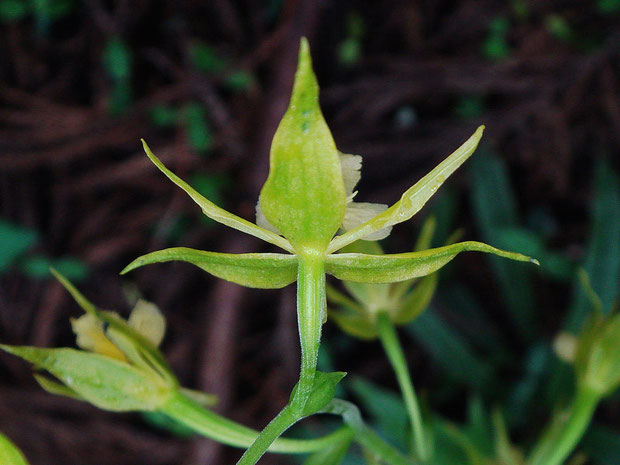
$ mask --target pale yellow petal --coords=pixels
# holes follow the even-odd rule
[[[166,328],[166,322],[164,317],[156,305],[147,301],[140,299],[130,314],[128,321],[129,325],[148,340],[156,347],[160,344],[164,336]]]
[[[77,335],[76,342],[79,347],[83,349],[121,360],[125,360],[124,356],[120,351],[105,335],[102,321],[98,319],[92,314],[85,314],[80,317],[71,319],[72,330]]]
[[[350,202],[347,206],[343,223],[343,229],[346,231],[350,230],[366,222],[385,211],[388,207],[387,205],[381,204],[359,202]],[[387,227],[361,238],[363,240],[374,241],[383,239],[389,235],[391,231],[392,227]]]
[[[358,155],[344,154],[340,152],[340,158],[343,180],[347,197],[351,196],[355,187],[361,178],[362,157]]]

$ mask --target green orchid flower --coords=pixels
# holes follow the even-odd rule
[[[289,253],[263,253],[229,254],[182,248],[174,248],[153,252],[138,258],[128,265],[121,273],[126,273],[144,265],[172,261],[184,261],[197,266],[213,275],[245,286],[257,288],[280,288],[297,281],[298,319],[302,355],[300,379],[285,415],[279,423],[284,429],[305,415],[305,404],[317,389],[315,383],[317,356],[326,309],[325,276],[329,274],[346,281],[366,283],[388,283],[404,281],[428,275],[442,267],[462,251],[481,251],[520,261],[536,262],[521,254],[502,251],[478,242],[463,242],[439,248],[400,254],[380,254],[351,252],[337,253],[348,245],[360,240],[371,240],[385,237],[393,226],[409,219],[418,213],[450,175],[474,153],[485,127],[480,126],[469,139],[428,174],[406,191],[391,207],[353,202],[353,189],[359,178],[361,158],[339,152],[319,107],[319,87],[312,66],[308,42],[302,38],[297,69],[290,103],[275,133],[271,147],[269,175],[261,191],[258,203],[256,224],[235,215],[213,204],[162,164],[143,140],[144,149],[151,161],[172,181],[189,195],[209,218],[277,246]],[[247,456],[261,457],[255,450]]]

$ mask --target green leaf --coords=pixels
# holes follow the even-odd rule
[[[15,225],[4,220],[0,219],[0,236],[2,244],[0,248],[0,272],[6,271],[13,262],[17,258],[25,252],[37,242],[38,234],[34,230]]]
[[[48,371],[85,400],[102,409],[116,411],[147,410],[156,410],[166,401],[170,394],[170,387],[154,374],[137,368],[118,360],[93,353],[65,348],[47,349],[25,346],[16,346],[0,345],[2,349],[34,364],[35,368]]]
[[[402,281],[411,278],[425,276],[438,270],[454,258],[462,251],[476,251],[494,254],[509,259],[537,264],[537,261],[529,257],[516,253],[504,251],[479,242],[469,241],[423,251],[399,254],[373,255],[346,253],[328,255],[326,259],[326,272],[342,280],[373,283],[382,283]]]
[[[333,236],[341,226],[345,211],[346,197],[339,155],[332,136],[320,110],[318,96],[319,88],[312,67],[308,42],[302,38],[295,81],[289,106],[276,132],[271,147],[269,176],[260,193],[260,206],[267,221],[279,231],[299,250],[312,249],[323,252]]]
[[[499,158],[493,156],[483,149],[472,161],[473,188],[472,193],[472,208],[477,224],[481,231],[484,241],[501,247],[500,240],[501,231],[506,228],[514,228],[519,227],[519,221],[516,203],[505,163]],[[535,333],[537,327],[534,323],[534,313],[535,307],[532,289],[532,270],[519,264],[504,261],[491,256],[489,260],[513,320],[523,338]],[[519,282],[519,287],[513,284]]]
[[[226,79],[226,86],[232,90],[237,91],[246,90],[250,88],[254,81],[254,77],[249,73],[243,70],[239,70],[230,74]]]
[[[36,255],[20,261],[19,266],[20,270],[27,275],[34,278],[50,278],[50,267],[54,268],[69,279],[76,281],[87,279],[89,272],[87,265],[82,261],[78,259],[70,257],[55,259],[51,259],[41,255]]]
[[[310,416],[322,410],[335,396],[337,384],[346,376],[346,372],[333,372],[325,373],[320,371],[316,371],[312,387],[312,390],[303,409],[303,416]],[[290,397],[291,401],[295,398],[298,385],[296,385],[292,392]]]
[[[448,377],[456,381],[464,383],[478,390],[482,389],[492,380],[491,367],[479,359],[472,348],[465,339],[433,312],[428,311],[423,313],[411,324],[405,327],[411,336],[421,344],[443,370]]]
[[[588,431],[581,443],[584,451],[593,461],[596,465],[617,465],[620,458],[620,431],[598,425],[593,425]]]
[[[170,106],[162,105],[154,105],[151,109],[150,113],[150,117],[153,124],[159,127],[173,127],[177,124],[179,117],[179,111],[175,108]]]
[[[200,42],[195,42],[190,45],[189,53],[192,63],[198,70],[207,73],[216,73],[222,71],[227,65],[226,61],[218,55],[212,47]]]
[[[142,140],[145,152],[154,164],[174,183],[186,192],[201,208],[204,214],[210,218],[218,222],[237,230],[241,231],[278,246],[292,253],[293,249],[287,240],[270,231],[266,230],[223,209],[217,206],[199,194],[196,190],[165,167],[161,161],[154,155],[144,140]]]
[[[380,387],[369,381],[362,378],[356,377],[351,384],[351,388],[356,398],[359,399],[360,404],[369,415],[372,423],[376,426],[379,434],[393,442],[399,447],[406,448],[408,437],[409,419],[407,415],[407,411],[400,395],[390,390]]]
[[[132,53],[125,41],[118,37],[111,37],[105,46],[102,57],[103,66],[108,75],[115,81],[125,81],[130,78],[131,72]]]
[[[179,247],[161,250],[139,257],[129,264],[120,274],[124,274],[139,267],[150,264],[174,261],[182,261],[190,263],[217,277],[249,287],[260,288],[281,288],[295,281],[297,276],[297,259],[294,255],[267,253],[233,254],[217,253]]]
[[[308,457],[303,463],[303,465],[339,465],[343,460],[347,453],[353,438],[347,437],[342,440],[330,445],[324,449],[319,450]]]
[[[402,195],[401,199],[385,211],[363,224],[333,239],[328,248],[329,253],[336,251],[347,245],[372,233],[407,220],[416,214],[436,192],[449,176],[455,172],[474,152],[482,136],[484,126],[480,126],[468,140],[430,172]]]
[[[591,230],[587,254],[583,265],[592,284],[592,288],[601,300],[603,311],[608,314],[619,297],[620,267],[620,204],[620,179],[607,163],[601,161],[596,168],[596,172],[594,181],[595,191],[592,207],[593,214]],[[590,312],[591,306],[589,298],[584,290],[576,283],[574,290],[573,300],[564,326],[568,331],[577,332]]]
[[[213,146],[213,136],[211,132],[204,107],[198,103],[187,103],[181,111],[181,119],[184,125],[186,136],[191,147],[196,151],[203,154],[209,152]]]
[[[3,0],[0,4],[0,21],[8,23],[11,22],[16,22],[24,18],[29,12],[29,6],[27,2],[23,0]]]

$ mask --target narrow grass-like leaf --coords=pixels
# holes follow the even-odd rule
[[[334,252],[355,241],[375,232],[407,220],[416,214],[436,192],[449,176],[455,172],[474,152],[482,136],[484,126],[480,126],[468,140],[436,167],[402,195],[401,199],[381,214],[357,227],[333,239],[328,248],[328,252]]]
[[[146,153],[150,160],[174,183],[188,194],[196,204],[200,206],[205,215],[214,220],[225,225],[251,235],[282,248],[292,253],[292,247],[288,241],[282,237],[270,231],[264,229],[221,208],[217,206],[202,196],[192,187],[167,168],[152,152],[144,140],[142,140],[143,146]]]
[[[150,372],[142,370],[112,358],[93,353],[66,348],[48,349],[24,346],[20,347],[0,345],[3,350],[31,362],[36,368],[46,370],[87,401],[100,408],[115,411],[146,410],[155,410],[168,398],[170,387],[162,382],[162,380]]]
[[[464,383],[478,390],[482,389],[489,384],[492,378],[491,366],[480,360],[469,343],[432,311],[423,312],[412,324],[406,326],[407,330],[415,340],[421,344],[443,370],[448,377],[458,382]]]
[[[364,254],[346,253],[329,255],[326,260],[326,272],[341,280],[372,283],[379,283],[396,282],[427,275],[441,268],[463,251],[477,251],[494,254],[502,257],[524,262],[537,263],[535,259],[516,253],[504,251],[479,242],[469,241],[423,251],[399,254],[371,255]]]
[[[501,159],[494,157],[485,150],[481,150],[479,154],[472,160],[472,209],[484,241],[502,247],[500,232],[503,228],[512,228],[519,227],[519,221],[515,198],[511,188],[506,166]],[[531,270],[520,265],[489,257],[490,262],[513,320],[520,336],[527,339],[535,332],[537,327],[534,323],[534,314],[535,308],[533,295]]]
[[[601,161],[596,169],[596,175],[594,180],[595,190],[595,195],[592,206],[593,213],[591,231],[587,254],[583,266],[589,278],[593,289],[600,299],[604,313],[608,313],[619,296],[620,268],[620,179],[607,163]],[[580,285],[575,285],[573,299],[564,327],[568,330],[574,332],[578,331],[591,309],[590,299]]]
[[[121,275],[145,265],[173,261],[182,261],[190,263],[217,277],[248,287],[259,288],[281,288],[295,281],[297,274],[297,259],[295,255],[267,253],[231,254],[210,252],[181,247],[161,250],[147,254],[136,259],[121,271]]]

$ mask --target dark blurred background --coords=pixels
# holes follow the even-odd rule
[[[431,309],[401,333],[418,391],[428,405],[457,425],[470,420],[472,409],[502,405],[516,443],[530,444],[558,400],[569,398],[573,380],[554,355],[550,344],[559,330],[577,331],[591,308],[575,278],[576,267],[584,266],[607,312],[617,303],[620,266],[620,97],[620,1],[356,1],[216,0],[206,1],[0,0],[0,339],[3,343],[45,346],[73,346],[69,319],[81,312],[47,270],[51,264],[72,279],[95,304],[127,314],[136,291],[161,307],[170,323],[163,350],[184,385],[220,395],[219,412],[260,429],[284,404],[299,372],[294,287],[260,292],[217,280],[186,264],[155,265],[119,278],[118,272],[136,256],[165,247],[184,246],[223,252],[269,251],[271,246],[205,219],[190,199],[157,171],[141,150],[139,139],[143,136],[164,162],[214,202],[251,221],[258,194],[267,174],[269,145],[289,98],[300,36],[309,37],[325,115],[340,150],[365,156],[358,200],[390,203],[484,123],[487,127],[482,148],[415,219],[396,228],[384,246],[390,252],[410,251],[423,219],[434,213],[439,225],[434,244],[441,244],[455,228],[463,228],[465,239],[482,241],[539,257],[542,267],[507,263],[474,253],[461,256],[445,269]],[[32,464],[231,464],[241,453],[180,432],[156,418],[132,414],[112,414],[41,391],[24,362],[1,354],[0,428],[21,446]],[[384,415],[395,402],[396,384],[378,343],[355,341],[327,322],[321,367],[349,371],[343,394],[361,404],[367,417],[382,431],[405,429]],[[595,426],[583,444],[590,464],[620,464],[619,396],[598,409]],[[297,434],[319,434],[321,420],[311,420]],[[296,463],[291,458],[267,456],[264,464]]]

